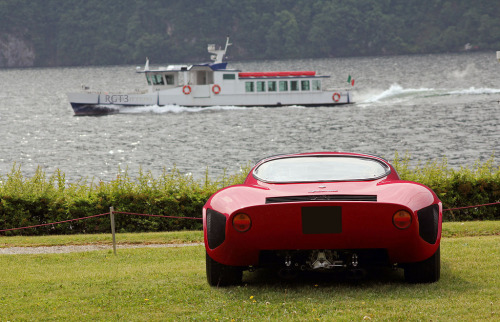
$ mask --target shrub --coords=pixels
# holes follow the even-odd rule
[[[239,173],[231,175],[224,174],[215,180],[210,179],[208,169],[203,180],[195,180],[192,176],[181,174],[176,167],[169,171],[165,170],[157,179],[149,172],[140,171],[137,177],[133,178],[119,169],[116,179],[109,182],[81,180],[75,183],[67,183],[64,174],[58,170],[49,178],[39,166],[32,177],[23,177],[20,167],[15,164],[12,169],[5,177],[0,176],[0,230],[50,223],[107,213],[112,205],[117,212],[125,212],[171,216],[201,218],[201,209],[210,196],[219,189],[229,185],[242,183],[251,166],[244,166]],[[494,157],[483,163],[477,162],[470,168],[461,168],[457,170],[448,167],[446,159],[418,164],[414,167],[410,167],[410,156],[400,157],[397,152],[392,162],[402,179],[419,182],[432,188],[441,200],[445,209],[498,202],[500,198],[500,167],[494,165]],[[117,230],[121,232],[164,231],[191,229],[201,229],[201,221],[188,219],[171,219],[117,214],[116,219]],[[84,220],[29,229],[4,232],[5,235],[33,235],[56,234],[97,233],[109,232],[110,223],[108,215]],[[500,219],[499,206],[491,206],[449,211],[444,212],[444,220],[451,221]]]
[[[201,218],[201,210],[204,204],[213,193],[225,186],[242,182],[249,169],[249,165],[238,174],[227,176],[225,171],[221,178],[210,180],[207,169],[204,180],[195,181],[192,176],[181,174],[175,166],[171,171],[164,170],[160,177],[154,178],[150,172],[140,171],[136,178],[130,177],[126,171],[109,182],[97,182],[82,180],[76,183],[66,183],[64,173],[57,171],[49,178],[39,166],[32,178],[27,178],[22,175],[20,167],[15,164],[11,171],[5,178],[0,175],[0,229],[6,229],[38,225],[74,219],[99,214],[108,213],[111,206],[118,212]],[[192,229],[201,229],[202,225],[200,220],[180,219],[170,219],[116,214],[116,228],[122,232],[161,231]],[[28,235],[94,233],[108,232],[110,226],[109,217],[105,216],[73,222],[5,232],[4,235]]]

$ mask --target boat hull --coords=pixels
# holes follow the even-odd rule
[[[116,114],[120,112],[120,106],[114,105],[107,105],[87,104],[71,103],[75,116],[84,116],[101,115]]]
[[[329,106],[348,104],[352,103],[351,99],[351,95],[349,91],[320,91],[307,93],[301,92],[293,93],[237,94],[213,93],[207,85],[207,89],[198,87],[188,94],[184,94],[181,88],[174,89],[152,93],[136,94],[88,93],[69,93],[68,97],[75,115],[81,116],[88,115],[103,115],[120,113],[130,107],[149,106],[170,106],[174,105],[188,107],[232,106],[245,107],[269,107],[302,106],[308,107]]]

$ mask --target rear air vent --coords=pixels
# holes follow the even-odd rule
[[[214,249],[223,243],[225,239],[225,235],[226,219],[225,215],[213,210],[208,208],[206,212],[207,228],[207,234],[208,244],[210,249]]]
[[[328,201],[362,201],[377,202],[377,195],[307,195],[305,196],[292,196],[276,197],[272,197],[266,198],[266,204],[275,203],[298,202]]]
[[[419,224],[419,235],[427,242],[431,244],[435,244],[437,240],[438,231],[439,225],[439,207],[436,203],[432,205],[424,208],[418,211],[417,213]]]

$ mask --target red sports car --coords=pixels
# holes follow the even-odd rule
[[[206,252],[206,271],[209,284],[215,286],[231,285],[241,283],[243,270],[273,265],[284,275],[292,275],[302,270],[342,270],[358,274],[373,265],[384,265],[403,268],[405,279],[413,283],[436,282],[440,276],[440,245],[442,221],[442,204],[433,191],[422,184],[401,180],[392,165],[382,158],[370,155],[352,153],[322,152],[280,155],[261,160],[251,170],[243,184],[231,186],[218,191],[208,200],[203,209],[203,223]]]

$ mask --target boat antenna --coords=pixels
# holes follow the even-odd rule
[[[226,43],[224,51],[224,54],[227,50],[228,46],[232,45],[232,43],[229,43],[229,38],[230,40],[229,34],[226,39]]]
[[[229,43],[229,36],[227,36],[225,47],[224,49],[215,49],[215,44],[209,44],[207,48],[209,53],[212,54],[211,57],[211,58],[214,62],[215,63],[222,63],[223,60],[228,47],[229,46],[233,44]]]

